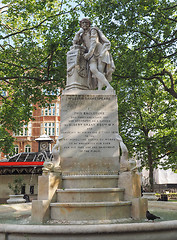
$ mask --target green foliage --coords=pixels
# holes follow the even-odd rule
[[[6,154],[7,154],[13,150],[13,145],[12,145],[14,140],[12,136],[1,126],[0,127],[0,151],[5,153]]]
[[[43,1],[31,0],[27,1],[17,0],[4,0],[1,2],[5,5],[1,8],[0,23],[0,96],[1,100],[0,115],[0,151],[7,152],[11,150],[10,145],[12,139],[7,143],[7,137],[9,132],[18,132],[23,125],[28,123],[32,116],[32,112],[34,104],[38,104],[42,106],[53,99],[55,95],[47,94],[51,92],[57,94],[57,89],[65,86],[66,74],[66,53],[71,45],[73,36],[78,27],[78,14],[79,4],[72,4],[67,1],[49,0]]]
[[[25,185],[24,182],[24,181],[23,177],[19,176],[20,177],[16,177],[11,185],[9,182],[8,186],[10,190],[12,190],[15,195],[21,194],[22,187]]]
[[[100,26],[105,34],[111,41],[113,50],[112,51],[116,66],[115,79],[115,85],[119,79],[144,79],[148,82],[157,79],[159,84],[164,87],[165,91],[169,92],[173,97],[177,98],[177,78],[176,74],[177,56],[176,47],[177,41],[177,37],[176,22],[177,24],[176,13],[177,6],[175,0],[170,1],[166,0],[150,0],[146,1],[138,0],[119,0],[121,1],[113,0],[97,1],[86,0],[82,9],[84,13],[92,18],[93,22]]]
[[[175,161],[177,152],[176,145],[177,133],[176,126],[177,122],[176,109],[176,100],[165,92],[160,88],[158,88],[158,83],[153,82],[147,85],[145,81],[131,81],[133,82],[125,81],[120,87],[120,91],[118,91],[119,107],[120,129],[121,134],[129,147],[130,153],[136,152],[136,155],[141,159],[143,159],[143,166],[149,166],[149,155],[151,150],[151,155],[152,165],[155,169],[160,162],[160,161],[164,156],[168,156],[168,160],[171,159],[175,163],[174,168],[176,164]]]
[[[81,10],[93,20],[91,21],[100,27],[111,42],[112,46],[112,52],[116,67],[113,79],[112,85],[117,92],[119,107],[119,117],[120,133],[129,149],[130,155],[136,154],[136,156],[142,160],[142,165],[150,170],[150,180],[151,190],[153,190],[153,169],[160,164],[164,169],[171,168],[176,169],[177,149],[177,132],[176,127],[177,117],[176,113],[177,105],[177,76],[176,72],[177,58],[177,53],[176,49],[177,43],[177,32],[176,25],[177,21],[176,12],[177,6],[175,0],[144,0],[108,0],[103,1],[97,0],[85,0]]]
[[[165,168],[171,167],[176,169],[176,158],[177,153],[176,144],[177,140],[176,121],[177,79],[176,73],[177,57],[176,46],[177,42],[176,17],[176,10],[177,6],[175,0],[119,0],[93,0],[75,1],[72,5],[67,1],[50,0],[42,1],[32,0],[28,1],[14,0],[6,0],[2,2],[8,6],[2,9],[0,20],[1,29],[0,34],[0,73],[2,105],[0,111],[0,145],[1,149],[5,149],[2,143],[10,136],[6,130],[12,131],[19,130],[23,123],[27,123],[31,117],[32,104],[38,103],[42,104],[53,98],[45,94],[65,85],[66,69],[66,53],[71,45],[74,34],[78,28],[79,9],[97,25],[101,28],[112,44],[112,53],[116,67],[112,83],[118,95],[119,103],[120,132],[131,154],[135,154],[142,159],[142,164],[150,170],[151,188],[152,184],[153,170],[160,163]],[[3,96],[3,91],[8,91],[8,96]],[[163,164],[160,159],[165,159]]]

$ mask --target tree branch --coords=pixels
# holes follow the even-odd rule
[[[36,67],[32,66],[34,67],[23,68],[23,67],[16,64],[7,62],[2,60],[0,60],[0,62],[4,63],[5,64],[17,67],[23,69],[25,71],[31,69],[39,69],[40,71],[40,68],[37,68],[37,66]],[[52,54],[51,53],[49,54],[41,61],[35,64],[38,65],[39,65],[44,62],[47,58],[50,58],[48,57]]]
[[[0,94],[0,98],[3,98],[6,102],[7,97],[4,96]]]
[[[23,79],[27,79],[34,80],[42,82],[46,82],[49,80],[46,80],[34,77],[22,76],[14,76],[10,77],[0,77],[0,80],[2,80],[8,83],[9,84],[10,84],[14,85],[8,81],[7,80],[7,79],[10,80],[22,78]]]
[[[8,65],[13,66],[20,68],[24,70],[25,69],[21,66],[17,65],[16,64],[7,62],[0,60],[0,62]]]
[[[137,76],[135,77],[141,79],[146,80],[150,80],[157,79],[163,86],[165,91],[169,92],[173,97],[177,98],[177,93],[174,88],[175,85],[173,75],[168,71],[164,69],[162,69],[164,70],[159,73],[155,74],[149,77]],[[170,78],[171,87],[169,89],[161,77],[162,75],[163,77],[166,73]],[[115,76],[121,79],[129,79],[136,78],[133,76],[124,76],[116,74],[113,74],[113,76]]]
[[[177,93],[174,88],[174,82],[173,75],[168,71],[164,69],[162,69],[164,70],[160,72],[162,73],[159,73],[155,74],[150,77],[142,77],[142,79],[146,80],[150,80],[155,79],[159,80],[162,84],[165,90],[166,91],[170,93],[173,97],[177,98]],[[165,83],[161,77],[162,75],[163,77],[166,73],[170,78],[171,87],[169,88],[167,87]]]
[[[171,40],[162,42],[163,43],[159,43],[155,45],[143,47],[140,47],[135,49],[136,51],[139,50],[149,49],[158,47],[172,43],[176,41],[177,39],[177,37],[176,37],[172,39]]]
[[[164,69],[163,68],[162,74],[166,75],[164,74],[166,74],[170,77],[171,87],[173,90],[174,88],[174,82],[173,75],[168,71]]]
[[[58,81],[58,79],[44,79],[35,77],[23,76],[14,76],[10,77],[0,77],[0,80],[7,82],[7,83],[12,85],[14,84],[6,80],[9,80],[20,79],[18,78],[23,79],[34,80],[42,83],[56,81]]]
[[[158,46],[159,42],[150,35],[145,32],[140,31],[136,31],[134,32],[139,32],[141,34],[146,36],[156,43]]]
[[[164,158],[164,157],[169,155],[175,153],[175,151],[171,151],[169,152],[168,152],[163,155],[156,158],[152,159],[154,161]]]
[[[177,55],[177,50],[175,53],[165,56],[161,57],[161,59],[169,58],[173,56]]]
[[[5,8],[9,7],[10,5],[11,4],[6,4],[8,5],[5,5],[1,7],[0,8],[0,12]]]
[[[77,7],[81,5],[82,4],[79,4],[75,6],[75,7],[68,11],[64,12],[60,12],[57,14],[51,16],[47,18],[46,18],[38,24],[35,26],[33,26],[29,28],[24,28],[23,30],[19,31],[9,34],[4,37],[0,38],[3,39],[5,39],[15,35],[25,33],[23,32],[29,31],[35,29],[39,27],[44,23],[52,18],[62,15],[68,14],[69,13],[76,9]]]
[[[6,25],[2,23],[0,24],[5,27],[6,29],[15,30],[8,25]]]
[[[0,44],[0,46],[4,51],[5,49],[5,47],[8,46],[14,49],[15,49],[15,47],[8,43],[7,43],[3,45]]]
[[[172,9],[177,7],[177,4],[166,8],[159,9],[163,11],[166,10]]]

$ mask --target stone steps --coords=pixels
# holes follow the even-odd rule
[[[68,189],[85,188],[117,188],[118,186],[118,175],[71,175],[69,176],[63,176],[62,179],[63,189]]]
[[[64,202],[62,203],[69,202],[99,202],[103,201],[107,202],[114,201],[114,202],[123,200],[124,189],[118,188],[82,188],[80,189],[58,189],[57,192],[57,202]]]
[[[88,220],[86,221],[93,220],[113,220],[125,218],[130,218],[131,214],[131,202],[127,201],[122,201],[124,202],[118,201],[120,202],[87,202],[75,203],[77,202],[71,203],[52,203],[50,204],[51,210],[51,219],[53,220],[66,221],[83,221]]]
[[[131,218],[131,202],[127,201],[123,201],[124,199],[124,189],[118,187],[118,175],[71,175],[69,176],[62,176],[62,189],[58,189],[56,192],[57,196],[57,202],[50,204],[51,210],[51,219],[58,221],[68,221],[72,222],[81,221],[108,221],[125,218]]]

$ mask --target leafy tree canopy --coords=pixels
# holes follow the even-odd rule
[[[140,80],[133,81],[126,80],[121,82],[120,81],[118,94],[119,102],[120,133],[128,147],[130,156],[135,155],[137,159],[140,159],[142,167],[149,169],[150,182],[152,191],[153,191],[153,169],[159,166],[163,167],[165,169],[171,168],[176,169],[177,149],[176,140],[177,142],[177,125],[176,104],[176,100],[170,95],[159,87],[157,79],[147,85],[145,80]]]
[[[164,89],[170,93],[173,97],[177,98],[177,48],[177,7],[176,0],[114,0],[107,0],[103,1],[97,0],[86,0],[82,9],[86,15],[90,16],[94,23],[101,25],[103,32],[108,36],[112,43],[113,49],[113,53],[116,64],[116,76],[120,79],[144,79],[148,82],[157,79]]]
[[[4,0],[5,7],[1,8],[0,27],[0,73],[2,105],[0,111],[0,149],[10,149],[4,145],[11,138],[6,129],[15,131],[25,122],[29,121],[32,109],[31,104],[39,102],[44,103],[48,97],[40,90],[53,91],[65,85],[66,68],[65,64],[67,52],[74,34],[78,28],[79,8],[85,16],[90,17],[93,23],[99,26],[112,43],[112,53],[116,67],[112,84],[118,93],[119,109],[120,131],[130,152],[136,152],[143,160],[143,165],[148,167],[152,176],[152,170],[164,156],[168,156],[168,161],[164,162],[166,167],[173,166],[175,169],[176,141],[177,143],[176,121],[177,75],[176,77],[177,54],[176,50],[177,44],[177,5],[175,0],[103,0],[86,0],[82,1],[76,0],[74,5],[64,1],[51,0],[39,1],[35,0],[25,1]],[[9,95],[4,97],[3,91],[7,91]]]
[[[57,89],[64,86],[66,75],[66,53],[70,47],[73,35],[78,27],[78,11],[80,4],[74,4],[70,1],[47,0],[43,1],[33,0],[2,0],[3,5],[0,9],[0,74],[0,96],[1,100],[0,115],[0,149],[6,153],[11,149],[7,145],[7,141],[12,143],[13,139],[10,135],[9,131],[18,132],[21,126],[29,121],[32,115],[33,105],[38,103],[40,106],[47,101],[51,101],[52,97],[49,93],[53,92],[57,94]]]
[[[120,132],[131,154],[135,153],[142,161],[142,165],[147,167],[150,171],[150,178],[151,190],[153,190],[153,170],[159,163],[165,168],[173,167],[176,170],[177,145],[176,147],[177,137],[177,133],[176,129],[177,119],[176,111],[177,107],[177,45],[177,5],[175,0],[107,0],[103,1],[97,0],[86,0],[82,6],[82,11],[92,19],[93,23],[99,26],[112,43],[112,52],[116,67],[112,84],[117,91],[119,106],[119,110]]]

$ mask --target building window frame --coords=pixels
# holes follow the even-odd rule
[[[25,144],[25,151],[26,153],[31,152],[31,145],[27,144],[26,146]]]
[[[57,123],[55,122],[45,122],[41,123],[41,135],[44,133],[49,136],[56,136],[57,131],[56,129]]]
[[[27,123],[29,124],[22,125],[24,126],[20,129],[22,130],[14,134],[16,136],[25,136],[25,137],[33,135],[31,134],[32,132],[32,122]]]
[[[19,152],[19,147],[16,143],[16,145],[14,145],[14,155],[18,154]]]
[[[46,107],[42,108],[41,111],[41,116],[59,116],[60,107],[59,103],[50,103],[52,104],[47,104]]]

